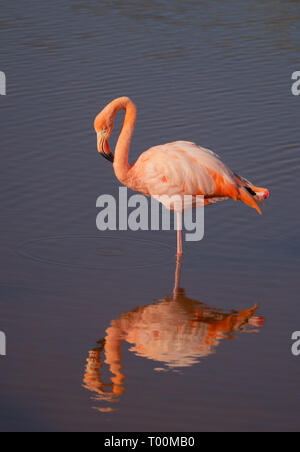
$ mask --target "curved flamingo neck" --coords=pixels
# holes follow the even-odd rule
[[[137,111],[135,104],[127,97],[123,97],[113,101],[111,105],[113,118],[122,108],[126,112],[121,132],[116,145],[115,151],[114,164],[114,168],[116,176],[122,184],[126,179],[129,171],[131,167],[128,160],[131,141],[135,126]]]

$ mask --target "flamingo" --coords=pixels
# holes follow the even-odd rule
[[[208,149],[198,146],[194,143],[185,141],[178,141],[153,147],[141,154],[137,161],[131,166],[128,161],[130,145],[136,122],[137,110],[133,101],[127,97],[120,97],[109,103],[95,118],[94,125],[97,136],[97,145],[99,153],[113,164],[116,177],[122,184],[135,191],[157,199],[166,195],[170,198],[178,196],[183,200],[185,196],[192,196],[196,202],[198,196],[203,196],[205,206],[228,199],[242,202],[262,213],[258,203],[262,204],[264,200],[270,197],[270,193],[268,189],[256,186],[234,172],[224,164],[218,155]],[[125,116],[122,128],[113,155],[109,143],[109,139],[114,127],[114,118],[120,110],[125,110]],[[181,257],[183,253],[182,238],[182,211],[177,213],[177,256]],[[173,206],[169,206],[170,210],[176,210]]]

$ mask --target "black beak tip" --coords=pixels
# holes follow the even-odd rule
[[[114,162],[114,158],[113,154],[107,154],[103,152],[101,152],[101,155],[107,160],[112,163]]]

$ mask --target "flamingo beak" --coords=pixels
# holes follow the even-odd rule
[[[99,133],[97,138],[98,146],[98,152],[106,159],[112,163],[114,162],[114,156],[110,149],[110,147],[108,141],[100,134]]]

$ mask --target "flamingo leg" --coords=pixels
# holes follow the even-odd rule
[[[182,257],[183,253],[182,236],[182,214],[181,212],[177,212],[177,257]]]

